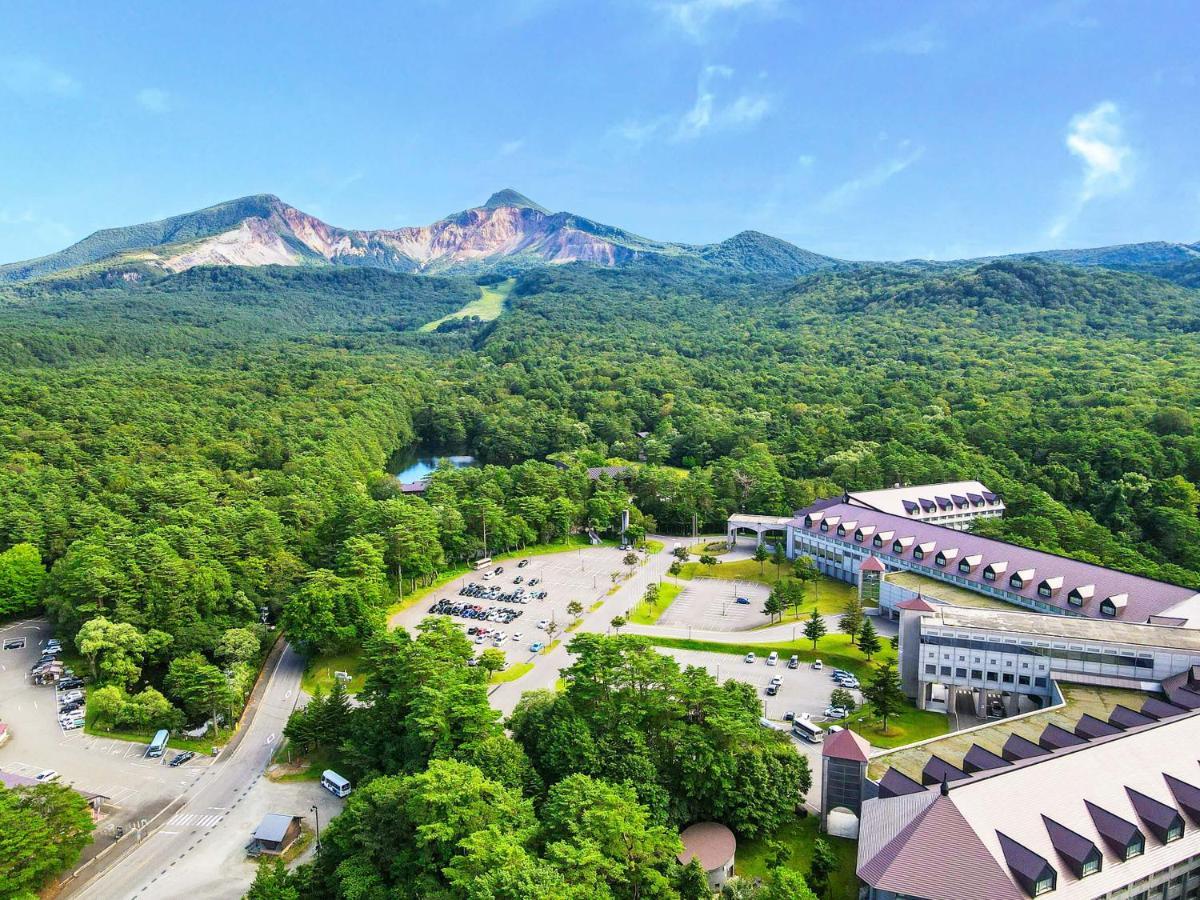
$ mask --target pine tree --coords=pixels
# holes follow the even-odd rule
[[[839,629],[850,636],[852,644],[854,645],[863,620],[862,607],[857,594],[853,594],[846,602],[839,623]]]
[[[803,631],[805,638],[812,641],[814,650],[816,649],[819,639],[827,634],[827,627],[825,621],[816,608],[814,608],[804,626]]]
[[[881,644],[877,633],[869,617],[864,617],[858,635],[858,644],[859,648],[866,656],[869,661],[873,655],[881,649]]]
[[[881,718],[883,731],[886,735],[888,719],[903,710],[907,702],[899,675],[893,664],[889,662],[877,671],[863,692],[864,697],[871,705],[875,714]]]

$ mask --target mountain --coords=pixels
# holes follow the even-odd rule
[[[366,266],[411,274],[511,272],[539,265],[584,262],[611,268],[638,260],[671,259],[690,260],[728,270],[790,277],[837,265],[838,261],[754,232],[745,232],[717,245],[690,245],[656,241],[567,212],[553,213],[514,190],[504,189],[492,195],[485,204],[452,214],[429,225],[376,230],[353,230],[334,227],[270,195],[254,195],[153,223],[100,231],[60,252],[29,261],[0,266],[0,282],[21,281],[50,275],[93,273],[134,281],[148,275],[175,273],[204,265],[331,265]]]

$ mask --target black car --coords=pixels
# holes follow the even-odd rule
[[[527,559],[522,559],[518,564],[518,568],[523,568],[528,566],[530,561]]]
[[[60,689],[65,690],[80,688],[84,685],[84,681],[79,678],[67,678],[60,681],[58,685]]]
[[[196,755],[193,751],[186,751],[176,754],[169,763],[169,767],[177,767],[187,762]]]
[[[499,575],[503,573],[504,569],[503,566],[497,566],[494,572],[495,575]]]

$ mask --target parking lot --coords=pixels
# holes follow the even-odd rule
[[[10,739],[0,747],[0,771],[32,777],[48,768],[59,773],[58,781],[107,798],[103,808],[105,816],[98,833],[101,838],[119,827],[132,831],[204,773],[210,761],[199,757],[176,769],[167,766],[171,752],[156,760],[143,759],[145,745],[85,735],[82,730],[65,730],[60,724],[53,686],[33,684],[29,677],[30,667],[39,657],[52,629],[43,619],[10,624],[0,629],[0,649],[25,639],[25,646],[0,650],[0,720],[8,724]]]
[[[557,629],[553,639],[561,640],[572,619],[566,608],[572,600],[580,601],[585,614],[612,586],[612,573],[628,571],[623,562],[624,552],[612,547],[593,547],[529,557],[528,565],[520,567],[521,558],[504,560],[484,570],[467,574],[435,591],[415,606],[400,613],[391,620],[392,627],[415,628],[442,599],[456,605],[464,604],[521,614],[509,622],[450,616],[463,630],[489,628],[489,636],[475,644],[477,653],[496,645],[505,652],[509,664],[537,660],[537,655],[530,648],[536,641],[547,645],[551,639],[539,623],[555,622]],[[485,590],[497,586],[506,594],[525,587],[526,603],[460,595],[460,590],[470,585]],[[494,642],[493,635],[499,631],[506,635],[500,645]],[[533,591],[547,593],[545,598],[532,598]],[[537,584],[529,588],[530,579],[537,579]],[[499,575],[494,574],[496,567],[504,569]],[[521,578],[521,584],[513,584],[517,577]]]
[[[789,711],[798,717],[806,713],[816,722],[822,721],[831,693],[837,686],[832,677],[832,669],[813,670],[808,663],[801,662],[798,669],[787,669],[787,657],[780,658],[776,666],[767,665],[765,655],[758,655],[754,663],[745,663],[742,655],[666,648],[658,648],[659,652],[672,656],[683,666],[702,666],[722,682],[731,678],[745,682],[753,686],[763,703],[765,717],[782,722]],[[781,677],[782,683],[777,696],[768,696],[765,690],[773,677]],[[861,702],[861,693],[854,691],[855,698]]]
[[[658,624],[669,627],[693,627],[700,630],[721,631],[745,630],[769,623],[769,617],[761,611],[771,590],[765,585],[753,582],[706,578],[695,578],[686,582],[683,590],[661,616]],[[750,600],[748,604],[737,603],[738,597]]]

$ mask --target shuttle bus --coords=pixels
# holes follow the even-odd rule
[[[165,729],[160,729],[155,735],[145,754],[146,758],[154,758],[161,757],[165,751],[170,733]]]
[[[351,783],[333,770],[325,770],[322,775],[320,784],[333,794],[339,798],[347,796],[351,791]]]
[[[482,569],[489,568],[492,564],[492,559],[489,557],[484,557],[475,562],[473,566],[474,570],[478,571]]]
[[[793,735],[811,743],[820,743],[824,740],[825,732],[822,728],[808,719],[796,718],[793,723],[792,730]]]

